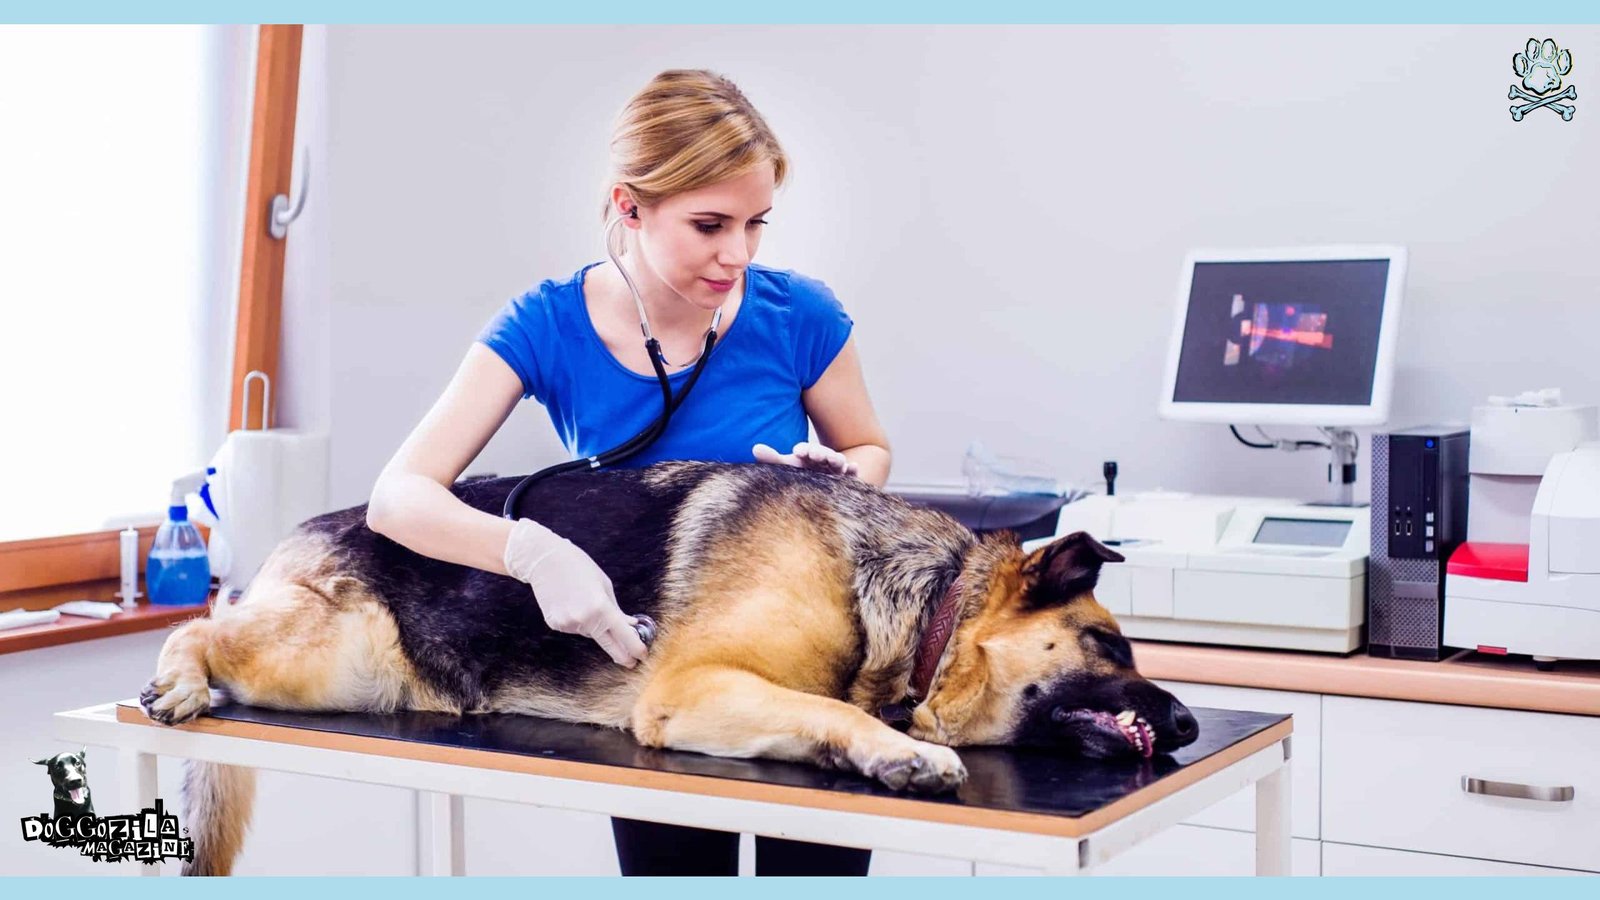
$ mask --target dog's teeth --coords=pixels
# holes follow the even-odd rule
[[[1136,713],[1131,710],[1125,710],[1120,713],[1116,717],[1119,724],[1126,726],[1132,725],[1136,717]]]

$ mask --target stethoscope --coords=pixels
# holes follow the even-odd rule
[[[674,396],[666,370],[666,363],[658,340],[652,334],[642,299],[631,277],[616,255],[611,242],[612,230],[626,218],[638,219],[636,207],[627,217],[616,216],[605,225],[603,236],[608,257],[621,274],[636,304],[646,348],[663,394],[663,409],[656,420],[624,443],[598,454],[555,464],[527,476],[516,485],[507,497],[502,512],[504,518],[515,520],[515,510],[521,497],[533,482],[558,474],[581,469],[596,469],[623,461],[650,446],[665,430],[672,415],[687,397],[698,379],[716,342],[723,307],[718,307],[704,338],[704,345],[683,388]],[[635,628],[646,645],[653,639],[655,624],[648,616],[637,615]]]

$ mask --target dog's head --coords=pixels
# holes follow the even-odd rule
[[[1103,757],[1170,752],[1193,742],[1199,733],[1194,717],[1175,697],[1138,674],[1130,647],[1114,618],[1092,595],[1102,566],[1124,557],[1079,531],[1024,556],[1018,548],[997,563],[980,611],[961,624],[952,640],[955,645],[926,702],[914,712],[910,735],[951,745],[1032,745]]]
[[[86,770],[86,747],[75,753],[64,752],[48,758],[35,760],[35,764],[47,766],[55,791],[56,797],[76,805],[85,805],[89,799]]]

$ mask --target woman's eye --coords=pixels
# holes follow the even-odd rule
[[[714,234],[722,228],[722,222],[697,222],[692,223],[701,234]],[[762,226],[769,224],[767,220],[763,219],[752,219],[747,223],[747,227]]]

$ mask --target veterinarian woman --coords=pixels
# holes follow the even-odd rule
[[[752,264],[788,160],[766,122],[731,81],[707,71],[663,71],[626,104],[613,133],[610,186],[603,213],[614,248],[638,291],[676,392],[681,389],[720,307],[718,340],[695,388],[656,443],[620,465],[639,466],[670,459],[753,461],[821,469],[883,486],[891,464],[888,443],[869,400],[851,332],[852,322],[827,286],[809,277]],[[660,414],[662,394],[642,338],[638,309],[622,273],[608,262],[590,263],[566,278],[548,280],[508,304],[483,330],[442,395],[389,462],[375,485],[368,518],[372,528],[420,554],[515,577],[530,584],[550,628],[595,639],[618,664],[631,668],[648,653],[616,601],[608,578],[581,549],[530,519],[514,522],[468,508],[448,490],[523,398],[539,400],[574,458],[596,455],[633,437]],[[738,834],[613,818],[619,864],[624,875],[736,875]],[[758,875],[866,875],[871,851],[758,837]],[[819,441],[806,443],[808,417]]]

